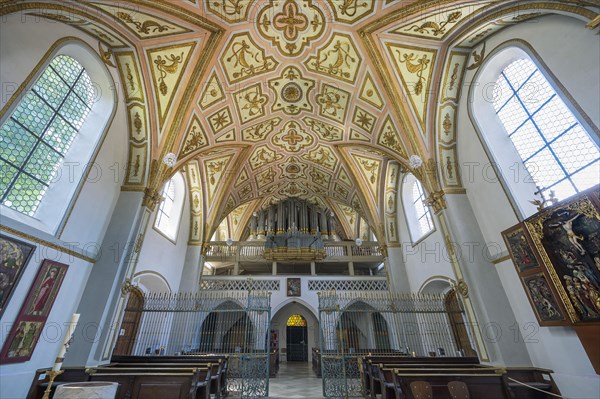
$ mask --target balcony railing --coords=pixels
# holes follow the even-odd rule
[[[265,253],[264,242],[260,241],[248,241],[234,242],[230,245],[223,241],[215,241],[207,244],[205,253],[207,260],[218,261],[251,261],[261,262],[266,260]],[[359,260],[372,261],[383,260],[383,255],[379,243],[375,242],[363,242],[361,246],[357,246],[354,241],[343,241],[341,242],[325,242],[325,252],[326,256],[322,262],[332,261],[336,262],[343,261],[354,261]]]

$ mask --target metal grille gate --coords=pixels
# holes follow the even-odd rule
[[[252,398],[267,397],[269,382],[269,359],[270,303],[271,293],[264,291],[234,291],[224,292],[202,291],[198,293],[179,293],[175,294],[153,293],[145,295],[139,332],[134,343],[132,355],[188,355],[201,353],[226,354],[230,356],[227,376],[229,393],[231,397]]]
[[[344,292],[324,291],[319,293],[319,312],[323,393],[325,397],[336,398],[362,397],[362,391],[358,358],[366,354],[379,354],[425,356],[462,356],[453,334],[449,315],[453,313],[464,315],[461,305],[449,306],[441,295],[403,293]]]

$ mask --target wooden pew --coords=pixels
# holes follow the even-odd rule
[[[104,366],[85,370],[89,375],[89,381],[103,381],[116,382],[120,384],[116,399],[160,399],[164,398],[181,399],[210,399],[209,389],[211,365],[204,368],[168,367],[117,367]]]
[[[415,399],[412,394],[410,388],[410,383],[416,381],[426,381],[432,386],[433,396],[437,399],[451,399],[447,384],[452,381],[461,381],[467,383],[471,398],[484,399],[514,399],[512,392],[509,388],[507,383],[505,370],[495,368],[474,370],[467,372],[463,370],[443,369],[439,368],[434,370],[404,369],[396,369],[393,374],[396,399]]]
[[[227,373],[229,365],[229,356],[224,354],[193,353],[192,352],[177,356],[113,356],[110,362],[123,364],[140,363],[146,364],[153,363],[181,363],[181,364],[198,362],[199,365],[208,362],[213,363],[213,367],[218,364],[218,370],[213,372],[211,380],[211,394],[213,394],[219,399],[227,396]]]
[[[531,367],[506,367],[507,373],[506,375],[509,387],[513,393],[516,399],[528,399],[551,398],[552,396],[535,390],[528,387],[528,386],[536,388],[542,391],[561,396],[561,393],[553,379],[552,375],[553,371],[547,369]]]

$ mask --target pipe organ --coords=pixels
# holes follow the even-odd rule
[[[335,230],[337,225],[334,213],[297,198],[289,198],[265,209],[255,212],[250,220],[250,240],[256,240],[265,241],[265,258],[272,260],[290,260],[294,259],[309,260],[316,260],[323,259],[325,255],[323,240],[339,240]]]

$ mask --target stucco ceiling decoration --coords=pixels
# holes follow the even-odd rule
[[[245,141],[252,142],[252,143],[261,141],[266,139],[266,138],[274,129],[277,126],[282,122],[282,119],[278,117],[274,117],[251,126],[243,129],[242,132],[242,139]]]
[[[256,21],[257,30],[263,37],[271,42],[279,51],[283,55],[287,57],[295,57],[301,54],[305,48],[313,41],[321,37],[325,29],[325,16],[318,6],[314,4],[312,0],[269,0],[267,6],[262,8],[258,14]]]
[[[236,138],[235,129],[231,129],[226,131],[215,136],[215,143],[220,143],[231,142],[236,141]]]
[[[354,84],[357,75],[362,62],[362,57],[359,55],[353,39],[349,34],[341,33],[334,33],[329,42],[317,51],[317,55],[308,58],[304,63],[307,69],[313,72],[330,77],[352,84]]]
[[[274,112],[281,110],[287,115],[297,115],[302,111],[313,112],[313,107],[309,97],[310,92],[315,86],[315,81],[303,78],[300,70],[292,65],[284,69],[280,78],[269,80],[268,85],[276,95],[271,110]]]
[[[173,103],[174,98],[186,69],[197,43],[191,42],[178,45],[173,45],[147,50],[148,63],[150,66],[154,89],[155,98],[158,104],[159,112],[159,127],[163,127],[166,117]]]
[[[216,134],[220,132],[226,128],[234,124],[234,120],[228,107],[224,108],[212,114],[208,118],[208,122],[211,129],[214,134]]]
[[[204,225],[203,220],[204,207],[203,200],[203,195],[200,177],[200,168],[197,160],[192,160],[186,164],[186,178],[190,195],[191,222],[190,233],[190,243],[200,244],[202,242]]]
[[[316,99],[319,106],[319,115],[345,125],[345,123],[349,104],[351,95],[350,93],[337,87],[332,86],[328,84],[323,84],[321,93],[316,96]]]
[[[187,130],[184,141],[179,153],[179,160],[194,152],[207,146],[208,144],[208,140],[199,118],[197,115],[194,115],[190,124]]]
[[[208,159],[203,161],[204,177],[204,183],[207,195],[207,204],[213,204],[216,193],[220,186],[222,187],[222,181],[225,177],[229,166],[234,154],[229,154],[229,155]]]
[[[334,171],[336,165],[339,161],[335,155],[331,147],[320,144],[319,143],[318,147],[310,151],[301,157],[317,165],[329,170]]]
[[[373,12],[375,4],[378,0],[328,0],[335,14],[335,20],[338,22],[342,22],[352,24],[364,18]]]
[[[399,133],[392,121],[391,117],[387,116],[379,134],[377,143],[391,150],[399,156],[400,158],[407,159],[407,152],[401,138]]]
[[[257,83],[235,93],[234,98],[239,119],[242,125],[261,117],[265,115],[265,107],[268,100],[268,96],[262,93],[262,84]]]
[[[294,121],[288,121],[278,133],[273,136],[272,141],[273,145],[280,148],[289,153],[296,153],[307,147],[311,146],[315,141],[313,137],[300,127],[298,123]]]
[[[234,23],[245,22],[248,18],[248,14],[251,4],[256,0],[205,0],[203,2],[209,11],[219,17],[224,21],[232,24]]]
[[[365,156],[353,152],[350,154],[352,159],[355,164],[355,169],[359,171],[359,175],[363,184],[364,184],[368,187],[371,200],[376,200],[378,197],[378,189],[381,173],[383,161],[374,157]]]
[[[255,149],[250,157],[250,165],[253,170],[257,170],[263,166],[274,162],[283,158],[283,155],[282,155],[266,146],[267,145],[262,145]]]
[[[220,59],[222,66],[225,71],[229,83],[232,84],[260,75],[273,71],[280,63],[271,56],[267,56],[265,51],[258,45],[248,32],[234,34],[227,46]]]
[[[374,115],[358,106],[356,106],[353,114],[352,123],[370,134],[372,133],[376,123],[377,119]]]
[[[384,105],[383,100],[369,72],[367,72],[359,93],[359,98],[369,104],[375,107],[380,110],[382,109]]]
[[[244,169],[242,169],[238,177],[235,182],[234,186],[237,187],[249,180],[248,172]]]
[[[225,94],[216,73],[213,71],[210,77],[207,82],[200,98],[199,105],[202,110],[205,110],[218,103],[225,100]]]
[[[334,142],[341,141],[343,138],[344,130],[338,127],[332,125],[326,122],[307,116],[303,118],[303,122],[323,141],[328,142]]]

